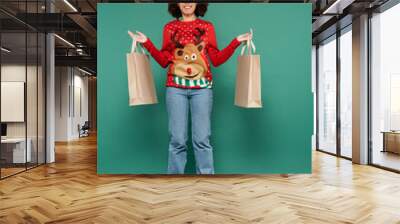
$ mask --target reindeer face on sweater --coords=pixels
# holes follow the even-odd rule
[[[191,44],[186,44],[184,48],[177,48],[174,53],[175,57],[173,69],[172,73],[183,78],[195,80],[199,79],[205,75],[207,71],[207,66],[205,61],[201,55],[201,51],[203,48],[202,44],[197,45]]]
[[[182,78],[193,80],[197,80],[203,77],[208,71],[206,62],[202,56],[201,53],[204,48],[204,44],[201,40],[201,36],[205,31],[198,29],[198,34],[195,34],[195,43],[189,43],[184,46],[179,43],[175,38],[176,33],[172,37],[172,39],[175,43],[176,48],[174,52],[174,58],[175,58],[173,62],[172,73]]]

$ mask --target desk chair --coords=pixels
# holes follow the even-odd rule
[[[85,122],[81,127],[78,123],[78,126],[79,138],[84,137],[90,136],[89,135],[89,130],[90,128],[89,121],[85,121]]]

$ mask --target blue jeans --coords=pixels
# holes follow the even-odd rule
[[[186,144],[188,136],[188,125],[189,109],[191,113],[192,137],[192,141],[196,162],[196,174],[214,174],[213,156],[212,147],[210,143],[211,128],[210,121],[213,97],[212,89],[185,89],[170,87],[166,87],[166,103],[167,107],[170,139],[169,145],[168,174],[183,174],[187,160],[187,146]]]

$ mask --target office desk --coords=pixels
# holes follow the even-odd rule
[[[381,133],[383,133],[383,148],[382,152],[390,152],[398,154],[400,154],[400,133],[399,131],[393,132],[395,131],[386,131]]]
[[[25,138],[8,138],[4,139],[1,139],[1,153],[2,159],[5,159],[6,163],[20,163],[31,162],[31,148],[32,142],[30,138],[27,138],[27,143],[29,144],[25,144]],[[25,152],[25,145],[27,145],[26,150]]]

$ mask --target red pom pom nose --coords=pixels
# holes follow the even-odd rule
[[[192,73],[192,69],[190,68],[191,67],[187,68],[187,73],[190,75]]]

